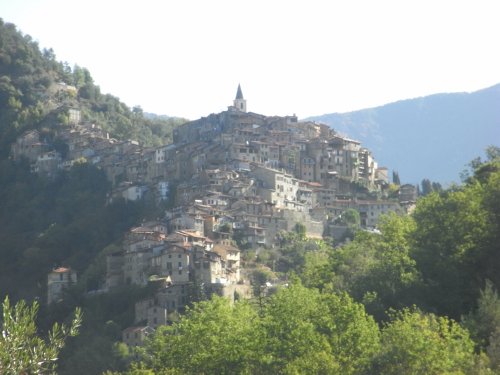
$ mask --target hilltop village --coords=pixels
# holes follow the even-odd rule
[[[293,230],[299,222],[304,227],[306,236],[316,238],[330,237],[341,238],[347,227],[341,217],[348,210],[359,211],[362,228],[375,229],[379,217],[389,212],[406,212],[416,202],[416,188],[411,185],[400,186],[398,195],[390,194],[387,168],[379,167],[370,151],[356,141],[340,135],[326,125],[300,120],[295,116],[267,116],[247,111],[247,103],[238,85],[236,97],[226,111],[189,122],[174,129],[172,144],[154,148],[143,148],[135,141],[117,141],[95,124],[82,122],[79,108],[68,108],[69,125],[58,130],[56,138],[68,147],[57,150],[44,141],[36,130],[25,133],[12,146],[11,154],[14,159],[28,158],[33,172],[50,177],[76,163],[91,163],[104,171],[114,189],[108,200],[122,199],[131,200],[150,199],[173,202],[163,217],[154,222],[146,222],[127,233],[120,251],[108,255],[106,278],[102,291],[130,284],[144,286],[152,283],[158,286],[155,296],[136,304],[136,325],[124,331],[123,340],[131,345],[138,345],[150,330],[169,321],[169,313],[181,311],[195,292],[216,293],[230,297],[251,295],[251,287],[241,271],[241,250],[279,247],[280,235]],[[49,273],[48,290],[48,304],[59,300],[65,287],[76,281],[76,273],[69,268],[60,267]]]

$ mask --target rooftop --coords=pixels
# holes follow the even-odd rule
[[[71,268],[67,267],[69,268],[63,267],[58,267],[60,268],[53,269],[52,272],[55,273],[62,273],[71,272]]]

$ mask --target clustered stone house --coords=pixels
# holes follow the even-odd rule
[[[112,200],[120,197],[130,200],[142,199],[147,193],[160,201],[175,193],[175,208],[168,210],[161,223],[164,229],[140,227],[130,231],[123,251],[108,258],[107,287],[130,283],[144,285],[155,274],[162,280],[172,299],[156,297],[149,309],[175,308],[182,304],[182,285],[197,280],[209,284],[230,285],[239,279],[237,268],[228,255],[234,250],[216,251],[219,246],[231,246],[228,232],[249,246],[274,246],[279,240],[279,232],[292,230],[296,223],[305,224],[307,236],[320,237],[329,233],[333,223],[346,209],[353,208],[360,212],[362,226],[373,227],[382,213],[402,210],[398,202],[376,198],[388,184],[387,168],[379,168],[370,151],[356,141],[340,135],[326,125],[308,121],[299,121],[296,116],[266,116],[247,111],[246,102],[239,86],[236,97],[228,110],[184,124],[173,130],[174,143],[156,148],[144,148],[134,141],[119,141],[110,137],[98,125],[81,123],[77,109],[71,108],[71,126],[61,128],[57,137],[68,145],[68,152],[64,157],[43,141],[37,131],[26,132],[12,147],[13,159],[24,157],[32,162],[32,171],[50,176],[82,159],[102,169],[113,184]],[[159,317],[143,308],[138,315]],[[410,194],[405,193],[405,204],[411,204],[412,194],[409,187]]]
[[[177,230],[167,235],[166,229],[160,221],[152,223],[146,223],[129,231],[124,241],[122,250],[109,255],[107,259],[107,272],[106,285],[108,289],[125,284],[142,285],[147,285],[153,275],[155,279],[162,278],[168,278],[170,284],[188,283],[195,281],[201,284],[217,284],[226,285],[239,283],[240,277],[240,250],[232,245],[230,240],[222,238],[214,241],[195,230]],[[175,303],[167,307],[177,308],[181,303]]]
[[[193,297],[197,293],[209,294],[214,293],[233,299],[236,293],[242,297],[250,296],[250,286],[240,281],[240,250],[232,245],[232,241],[223,236],[215,241],[203,235],[198,230],[177,230],[169,234],[166,226],[161,222],[149,222],[130,230],[124,240],[122,250],[108,255],[107,260],[106,289],[110,290],[123,285],[135,285],[144,286],[151,283],[156,291],[152,297],[137,302],[135,306],[135,325],[126,329],[122,332],[123,341],[131,346],[140,345],[145,336],[160,325],[167,324],[172,313],[176,313],[183,310],[185,306]]]
[[[306,217],[310,210],[315,209],[315,216],[320,221],[337,216],[344,208],[343,201],[348,200],[353,208],[358,208],[356,202],[362,198],[358,193],[360,187],[377,192],[388,182],[387,169],[379,167],[368,149],[361,147],[360,143],[338,134],[326,125],[298,120],[296,116],[266,116],[246,111],[247,105],[239,86],[237,95],[232,106],[226,111],[184,124],[173,131],[174,143],[156,148],[144,148],[134,141],[121,141],[111,138],[96,125],[81,123],[77,109],[70,108],[72,126],[60,128],[58,137],[68,144],[69,152],[63,157],[41,140],[37,131],[28,132],[19,138],[12,148],[13,158],[26,157],[31,161],[35,172],[53,175],[60,169],[70,167],[77,160],[85,160],[103,169],[114,186],[112,198],[121,197],[131,200],[141,199],[145,194],[151,194],[160,199],[165,199],[170,193],[171,182],[176,182],[176,202],[178,206],[192,205],[196,200],[212,201],[217,209],[231,209],[234,204],[241,207],[239,200],[272,203],[277,215],[285,216],[280,210],[303,212]],[[368,225],[374,224],[369,217],[362,221]],[[386,203],[384,207],[390,210],[394,209],[393,204]],[[273,241],[266,237],[266,245]],[[319,208],[324,210],[319,218]]]
[[[401,210],[398,202],[369,199],[359,191],[379,192],[388,184],[387,168],[379,168],[368,149],[361,147],[360,143],[338,134],[326,125],[298,120],[296,116],[266,116],[246,111],[246,102],[239,86],[237,95],[232,106],[226,111],[184,124],[173,131],[174,143],[156,148],[144,148],[134,141],[121,141],[111,138],[96,125],[80,123],[77,109],[71,109],[73,124],[60,130],[58,137],[68,144],[68,153],[63,157],[41,140],[37,131],[26,132],[12,147],[13,158],[27,157],[31,162],[33,171],[53,176],[59,169],[68,168],[77,160],[85,160],[103,169],[114,186],[112,199],[120,197],[130,200],[140,199],[149,194],[160,200],[173,194],[171,187],[175,183],[175,203],[181,209],[167,214],[168,219],[176,221],[178,229],[193,229],[193,220],[182,220],[190,211],[198,211],[201,221],[208,220],[207,229],[228,223],[250,244],[272,246],[279,230],[291,230],[297,221],[306,224],[308,236],[322,236],[330,223],[347,208],[357,209],[361,213],[362,225],[375,227],[379,214]]]

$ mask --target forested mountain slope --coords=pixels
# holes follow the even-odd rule
[[[89,71],[78,66],[70,67],[66,64],[57,61],[54,52],[45,48],[42,52],[29,35],[24,35],[16,29],[15,25],[6,23],[0,19],[0,157],[5,158],[8,154],[11,144],[24,130],[37,129],[43,132],[49,140],[55,127],[67,125],[68,119],[68,108],[78,108],[82,113],[82,120],[97,123],[117,139],[131,139],[139,141],[143,146],[149,146],[170,143],[172,128],[186,121],[178,118],[152,117],[145,118],[140,107],[129,108],[115,97],[109,94],[102,94],[99,87],[95,84]]]
[[[99,251],[117,239],[139,219],[139,205],[121,202],[106,206],[106,201],[110,186],[103,172],[90,165],[82,164],[60,174],[54,181],[30,173],[29,163],[21,161],[14,162],[9,157],[11,146],[18,136],[28,130],[37,129],[46,144],[56,149],[61,146],[55,138],[56,131],[68,125],[69,108],[80,109],[82,121],[96,123],[115,138],[138,140],[144,147],[170,143],[172,129],[186,120],[176,118],[154,117],[146,118],[139,107],[131,109],[111,95],[101,93],[87,69],[58,62],[52,50],[41,50],[29,35],[23,35],[14,25],[0,21],[0,196],[0,256],[0,295],[8,294],[29,299],[43,295],[46,274],[53,266],[69,263],[81,273],[85,271]],[[89,281],[89,288],[98,286],[94,282]]]

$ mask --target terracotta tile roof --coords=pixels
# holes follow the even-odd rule
[[[71,270],[71,268],[61,267],[57,268],[52,270],[54,271],[51,272],[57,273],[61,273],[70,272]]]

